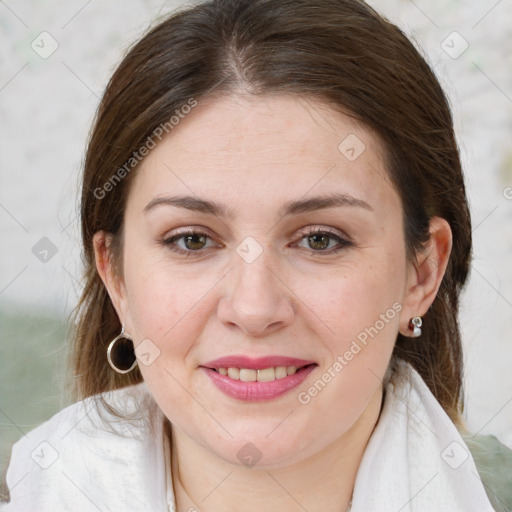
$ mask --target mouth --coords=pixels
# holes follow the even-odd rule
[[[293,358],[277,356],[253,359],[242,356],[230,356],[201,365],[200,369],[204,371],[214,385],[222,392],[229,397],[244,401],[262,401],[275,399],[301,384],[312,371],[318,366],[316,362]]]

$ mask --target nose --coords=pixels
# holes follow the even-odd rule
[[[219,302],[218,313],[220,321],[232,328],[237,327],[247,335],[253,337],[262,337],[291,324],[294,318],[293,293],[279,274],[278,270],[267,254],[270,250],[266,249],[253,263],[248,263],[235,255],[235,268],[229,273],[225,282],[225,293]]]

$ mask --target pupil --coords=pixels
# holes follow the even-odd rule
[[[328,235],[320,234],[310,235],[309,240],[312,247],[313,248],[320,249],[324,249],[328,247],[329,241],[329,237]]]
[[[193,250],[194,249],[200,249],[205,242],[205,237],[201,235],[197,234],[193,234],[191,235],[187,235],[185,238],[185,243],[187,247],[188,248]]]

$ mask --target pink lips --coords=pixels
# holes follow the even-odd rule
[[[282,395],[288,391],[300,385],[313,370],[317,366],[315,362],[306,360],[281,356],[270,356],[259,358],[252,358],[234,355],[217,359],[206,363],[200,367],[218,389],[228,396],[243,401],[266,401],[274,399]],[[268,382],[245,382],[238,380],[234,380],[215,371],[219,368],[232,368],[261,369],[281,366],[295,366],[300,369],[294,374],[283,378]]]

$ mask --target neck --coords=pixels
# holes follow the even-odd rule
[[[344,512],[349,507],[358,469],[368,441],[378,420],[382,403],[382,390],[380,387],[352,428],[319,452],[292,465],[268,470],[233,465],[199,446],[181,431],[172,426],[171,458],[173,481],[177,510],[182,511],[192,509],[207,512],[241,512],[266,511],[295,512],[301,508],[310,512]]]

